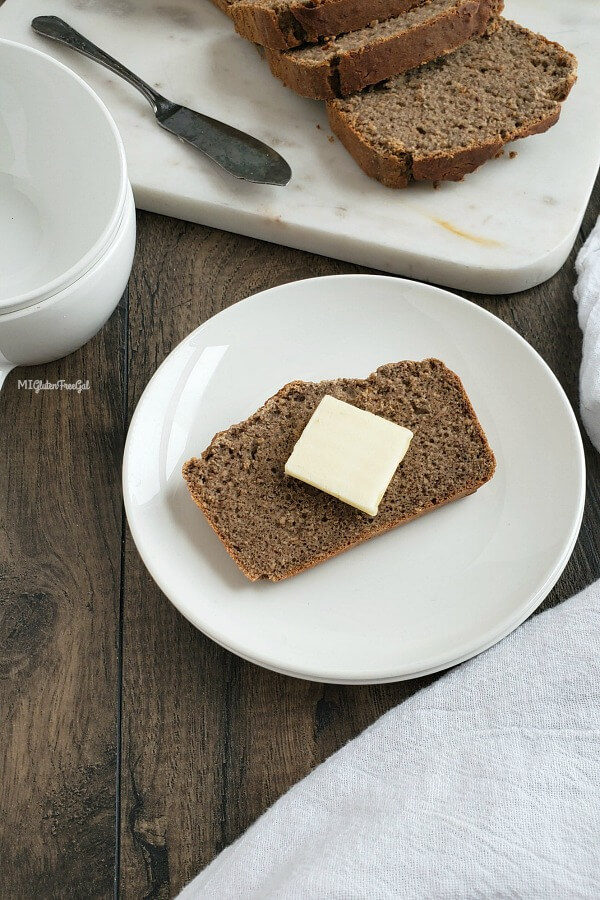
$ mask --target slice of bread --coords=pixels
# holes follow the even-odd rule
[[[502,12],[503,0],[427,0],[429,1],[387,21],[375,23],[356,31],[350,31],[323,43],[308,45],[285,52],[269,49],[264,52],[272,72],[299,95],[315,99],[330,99],[346,96],[456,50],[472,38],[485,32],[491,20]]]
[[[242,572],[252,581],[264,578],[277,581],[296,574],[362,542],[450,502],[471,494],[492,478],[496,461],[459,378],[439,360],[430,359],[420,362],[404,361],[382,366],[365,380],[347,379],[310,383],[297,381],[288,384],[245,421],[217,434],[199,459],[190,459],[182,469],[191,495]],[[373,518],[312,487],[284,474],[284,468],[297,440],[320,401],[327,394],[412,429],[414,437],[381,502],[378,515]]]
[[[481,37],[474,38],[454,53],[346,99],[331,101],[327,105],[331,128],[364,171],[390,187],[405,187],[413,180],[460,180],[487,160],[498,155],[507,142],[545,131],[558,121],[561,107],[577,77],[577,60],[562,47],[506,19],[499,19],[498,27]]]
[[[282,50],[317,41],[321,38],[359,29],[375,21],[382,21],[402,13],[427,0],[213,0],[218,6],[230,15],[239,34],[253,42],[263,46]]]

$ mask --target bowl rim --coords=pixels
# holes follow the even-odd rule
[[[85,80],[67,66],[47,53],[19,42],[0,38],[0,48],[7,47],[43,58],[47,64],[63,71],[76,82],[100,110],[113,136],[119,159],[120,177],[119,192],[110,217],[100,236],[88,250],[70,268],[60,275],[32,290],[11,296],[0,300],[0,315],[40,303],[68,287],[90,269],[104,253],[117,232],[121,222],[128,189],[127,163],[123,141],[112,115],[105,104]]]
[[[74,292],[78,291],[85,286],[89,279],[95,276],[100,268],[125,238],[133,220],[134,230],[136,226],[136,209],[132,190],[129,185],[126,196],[123,210],[113,239],[109,242],[100,256],[93,262],[91,266],[79,275],[76,279],[42,300],[25,306],[5,311],[0,310],[0,338],[2,334],[3,326],[36,314],[41,309],[48,311],[54,305],[59,304],[72,296]],[[0,362],[2,358],[2,352],[0,348]]]

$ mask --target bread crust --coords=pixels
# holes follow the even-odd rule
[[[230,6],[230,0],[212,0],[213,3],[226,14],[229,14]]]
[[[226,537],[219,529],[217,525],[210,515],[207,507],[203,502],[202,497],[188,484],[188,488],[193,500],[204,514],[210,526],[240,570],[251,582],[266,580],[276,583],[306,571],[355,547],[366,541],[388,532],[401,525],[409,523],[435,509],[441,508],[449,503],[462,499],[474,493],[487,482],[483,481],[472,490],[462,492],[434,506],[430,506],[410,516],[405,517],[397,522],[384,525],[371,531],[367,537],[361,537],[348,542],[334,551],[314,556],[308,564],[291,568],[281,575],[265,575],[251,571],[246,566]],[[198,460],[192,459],[183,466],[183,474],[186,479],[187,473]]]
[[[455,150],[416,154],[399,146],[396,150],[384,148],[369,140],[363,132],[355,127],[351,115],[345,113],[335,101],[329,101],[326,106],[331,129],[365,173],[391,188],[405,188],[413,181],[429,180],[434,182],[446,180],[459,181],[484,163],[500,154],[504,146],[510,142],[547,131],[559,120],[561,109],[560,105],[567,97],[577,78],[577,60],[559,44],[551,41],[508,20],[499,17],[492,25],[508,25],[525,33],[532,42],[542,40],[547,48],[553,48],[570,68],[569,74],[565,75],[562,91],[556,98],[556,108],[547,115],[536,119],[525,120],[518,128],[498,134],[485,141],[477,142]]]
[[[438,152],[429,156],[415,157],[408,151],[395,154],[371,145],[340,113],[333,105],[327,103],[327,111],[331,129],[364,172],[389,188],[405,188],[413,181],[460,181],[487,161],[497,156],[505,145],[513,141],[547,131],[559,120],[560,108],[546,118],[526,124],[521,128],[501,137],[447,153]]]
[[[324,60],[321,64],[307,64],[297,51],[282,52],[270,49],[265,50],[265,55],[273,74],[296,93],[309,98],[330,100],[343,97],[454,51],[473,37],[483,35],[492,19],[500,14],[503,8],[503,0],[461,0],[458,4],[433,18],[399,34],[380,39]]]
[[[409,152],[400,152],[396,153],[372,146],[363,135],[353,128],[351,123],[344,117],[336,106],[328,103],[327,112],[330,128],[363,171],[369,176],[392,188],[407,188],[412,178],[412,160]]]
[[[241,0],[228,4],[226,0],[213,0],[230,15],[239,34],[253,42],[272,49],[281,50],[294,48],[306,42],[313,43],[324,37],[361,29],[376,20],[382,21],[401,14],[424,2],[424,0],[320,0],[311,4],[299,2],[291,3],[285,12],[270,8],[257,6],[247,0]]]
[[[192,498],[203,513],[210,526],[238,567],[249,580],[254,582],[263,579],[277,582],[301,573],[356,546],[436,509],[474,493],[492,478],[496,467],[496,460],[460,378],[442,362],[436,359],[429,359],[422,362],[443,366],[447,379],[454,381],[490,461],[489,477],[475,480],[467,488],[439,503],[429,502],[421,509],[408,516],[400,516],[394,521],[379,524],[375,521],[367,534],[363,534],[340,545],[335,550],[317,554],[303,565],[292,567],[277,575],[269,575],[249,569],[226,535],[215,520],[211,509],[204,497],[195,487],[195,471],[212,449],[221,436],[225,435],[229,428],[217,433],[203,453],[201,459],[193,458],[187,461],[182,468],[182,473]],[[280,398],[292,390],[302,390],[305,385],[303,381],[294,381],[285,385],[251,416],[250,419],[260,415],[267,405]],[[377,373],[369,377],[377,377]]]

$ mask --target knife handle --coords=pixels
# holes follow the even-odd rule
[[[134,73],[70,26],[61,18],[54,16],[40,16],[33,19],[31,26],[38,33],[62,43],[104,66],[111,71],[124,79],[143,94],[157,114],[163,108],[170,106],[169,102]]]

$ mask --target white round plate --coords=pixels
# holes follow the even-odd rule
[[[543,360],[519,335],[494,316],[451,293],[422,284],[389,277],[356,275],[312,279],[280,286],[233,305],[194,331],[171,353],[148,384],[133,417],[124,454],[124,499],[132,534],[144,562],[163,592],[196,627],[234,653],[275,671],[312,680],[353,684],[400,680],[436,671],[467,659],[503,638],[533,612],[555,584],[573,549],[582,518],[585,476],[582,442],[572,409],[558,382]],[[249,583],[236,567],[189,496],[180,472],[183,461],[202,452],[216,432],[244,419],[288,381],[366,376],[386,361],[439,357],[461,377],[498,460],[495,478],[472,496],[440,509],[286,581]]]

